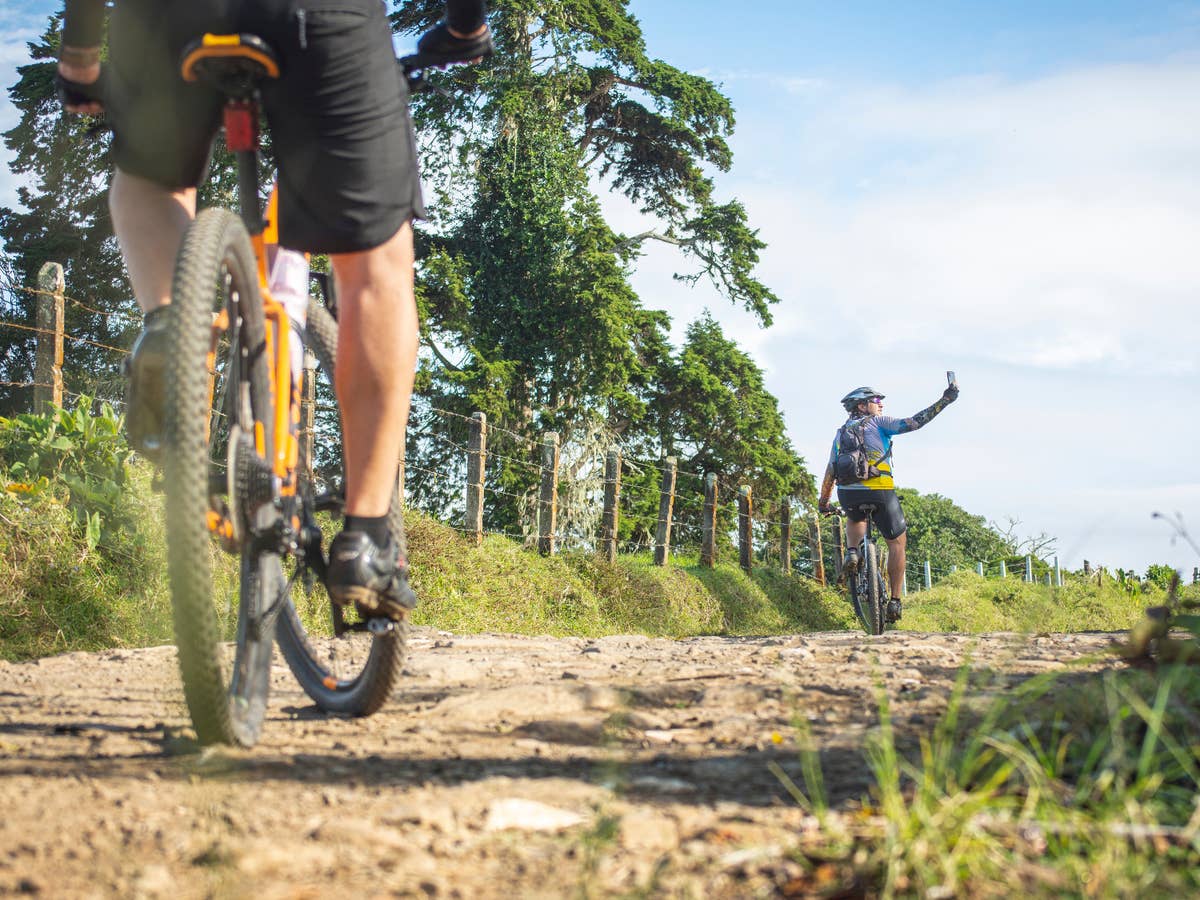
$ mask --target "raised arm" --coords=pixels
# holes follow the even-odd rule
[[[894,433],[900,434],[918,430],[926,425],[958,397],[959,389],[955,386],[949,386],[935,403],[913,415],[901,420],[899,427]]]

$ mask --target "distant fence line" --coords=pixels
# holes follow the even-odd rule
[[[603,474],[594,492],[601,505],[598,525],[591,534],[560,529],[560,461],[563,448],[557,432],[545,432],[538,441],[489,423],[483,411],[468,416],[430,406],[429,412],[466,423],[468,436],[465,446],[434,430],[410,431],[411,438],[442,440],[461,457],[465,499],[461,524],[453,526],[476,546],[491,532],[524,541],[543,555],[553,555],[565,548],[590,551],[612,562],[619,552],[652,551],[655,565],[664,566],[679,553],[698,554],[700,566],[716,566],[722,545],[733,544],[740,567],[749,572],[758,564],[775,565],[785,574],[798,573],[825,585],[839,572],[845,549],[844,525],[840,518],[824,523],[815,515],[795,514],[798,498],[756,498],[750,485],[727,481],[719,473],[682,471],[674,455],[652,462],[625,457],[622,447],[610,447],[603,455]],[[80,341],[124,356],[128,351],[64,332],[64,312],[67,301],[89,312],[137,319],[125,313],[104,313],[66,296],[62,265],[48,262],[39,273],[39,289],[18,289],[36,298],[35,327],[0,318],[0,325],[30,332],[37,339],[34,381],[0,385],[34,388],[33,409],[40,412],[78,395],[65,390],[62,370],[64,340]],[[620,541],[623,503],[623,471],[659,471],[658,512],[650,541]],[[1063,572],[1056,557],[1052,566],[1029,555],[976,562],[974,571],[981,577],[1013,578],[1063,587]],[[488,494],[531,502],[526,531],[489,532],[483,527]],[[535,498],[486,484],[489,456],[525,470],[536,482]],[[312,372],[316,362],[308,360],[301,423],[302,458],[311,464],[315,409],[323,408],[316,400]],[[926,561],[909,561],[901,590],[928,589],[959,567],[939,568]],[[679,540],[677,506],[699,514],[688,519],[687,526],[698,533],[698,541]],[[488,448],[492,434],[515,443],[518,450],[506,455]],[[406,463],[401,471],[419,472],[437,478],[460,477]],[[732,532],[723,536],[718,513],[725,503],[726,520],[736,523]],[[1105,571],[1084,563],[1084,576],[1103,580]],[[681,476],[693,486],[690,490],[681,489]],[[830,532],[830,546],[825,546],[822,530]],[[119,399],[105,399],[119,409],[124,405]],[[1193,572],[1193,580],[1200,583],[1200,569]],[[652,507],[654,497],[641,497]],[[1034,568],[1047,567],[1039,577]]]

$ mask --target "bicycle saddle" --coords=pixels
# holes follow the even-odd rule
[[[204,81],[225,94],[236,99],[249,98],[260,80],[278,78],[280,71],[277,56],[268,43],[258,36],[246,33],[221,35],[208,33],[184,47],[181,59],[181,74],[186,82]]]

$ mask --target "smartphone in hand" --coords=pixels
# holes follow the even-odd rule
[[[957,383],[956,376],[954,371],[946,371],[948,386],[957,387]]]

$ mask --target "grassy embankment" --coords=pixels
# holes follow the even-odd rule
[[[476,549],[453,530],[415,512],[409,514],[410,548],[416,585],[422,600],[414,621],[454,631],[505,631],[514,633],[596,635],[628,632],[668,636],[704,634],[771,634],[855,628],[850,609],[838,591],[762,566],[749,578],[730,560],[709,571],[684,557],[661,569],[643,555],[623,557],[613,566],[585,554],[566,554],[546,559],[501,537],[489,537]],[[149,490],[149,468],[134,464],[124,492],[132,527],[109,535],[91,550],[58,491],[0,492],[0,582],[7,586],[0,600],[0,658],[17,659],[57,652],[170,642],[171,636],[160,498]],[[1060,591],[1011,579],[1002,582],[962,572],[932,590],[909,596],[902,628],[913,630],[962,632],[1108,630],[1127,629],[1158,595],[1132,594],[1113,582],[1103,587],[1074,581]],[[232,560],[215,551],[221,595],[235,589]]]
[[[415,512],[409,514],[410,548],[416,585],[422,600],[414,621],[454,631],[500,631],[541,634],[599,635],[628,632],[668,636],[704,634],[770,634],[855,628],[850,609],[838,591],[762,566],[749,578],[730,560],[709,571],[685,557],[664,568],[654,567],[646,555],[623,557],[613,566],[585,554],[566,554],[546,559],[501,537],[489,537],[476,549],[453,530]],[[149,467],[134,463],[123,495],[132,527],[110,534],[91,550],[59,491],[0,492],[0,581],[6,586],[0,601],[0,658],[17,659],[57,652],[167,643],[171,637],[160,497],[151,492]],[[1131,593],[1111,580],[1104,587],[1073,581],[1060,591],[1011,579],[999,582],[962,571],[929,591],[909,595],[902,627],[911,630],[959,632],[1117,630],[1129,628],[1148,604],[1162,600],[1158,593]],[[235,589],[232,560],[215,551],[221,595]]]

